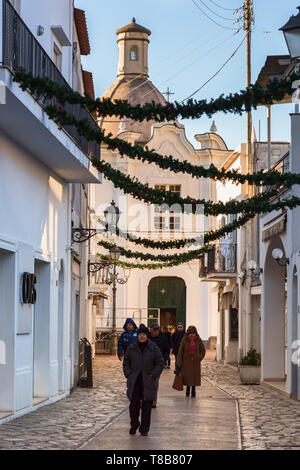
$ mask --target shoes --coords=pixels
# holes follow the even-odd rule
[[[191,397],[193,397],[193,399],[196,395],[195,387],[192,387],[192,392]]]
[[[129,433],[131,435],[135,435],[136,433],[136,429],[132,428],[130,428]]]
[[[141,436],[148,436],[148,432],[141,432],[141,434],[140,432]]]
[[[189,397],[190,395],[190,388],[191,387],[187,386],[186,391],[186,396]]]

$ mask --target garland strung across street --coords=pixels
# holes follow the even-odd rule
[[[149,163],[155,163],[163,169],[169,169],[175,173],[181,172],[196,177],[203,177],[222,181],[231,180],[237,184],[249,183],[258,186],[273,186],[267,190],[247,200],[212,203],[203,199],[197,200],[190,197],[181,198],[178,194],[154,189],[112,167],[109,163],[96,158],[92,160],[93,165],[117,187],[133,197],[151,204],[166,204],[170,206],[177,204],[188,213],[198,213],[199,205],[204,215],[241,214],[239,219],[217,231],[210,232],[204,236],[204,245],[199,249],[184,253],[168,255],[155,255],[131,251],[120,247],[121,253],[124,257],[163,262],[152,264],[140,264],[118,261],[116,265],[142,269],[159,269],[189,262],[210,249],[209,242],[219,238],[241,226],[256,215],[287,207],[291,209],[300,205],[300,199],[295,197],[270,203],[271,198],[278,196],[282,188],[290,188],[295,184],[300,184],[300,174],[271,172],[242,175],[236,171],[221,171],[213,166],[207,169],[201,166],[191,165],[188,161],[181,162],[171,156],[161,156],[155,152],[137,145],[133,145],[120,139],[113,139],[111,135],[106,136],[102,130],[92,128],[87,119],[78,120],[64,109],[64,103],[79,104],[92,112],[97,111],[100,117],[111,116],[127,117],[136,121],[153,120],[160,122],[174,120],[178,117],[195,119],[205,114],[209,117],[217,111],[230,112],[240,114],[260,105],[282,100],[286,94],[292,94],[294,83],[300,76],[295,74],[284,80],[272,80],[265,89],[256,84],[238,94],[222,95],[217,100],[188,101],[185,106],[179,103],[162,105],[152,102],[142,106],[132,106],[126,101],[94,100],[87,94],[83,97],[68,87],[62,87],[46,78],[35,78],[30,74],[26,74],[20,68],[14,78],[23,90],[29,89],[35,96],[43,97],[46,114],[59,125],[71,125],[76,127],[77,131],[89,141],[93,140],[106,145],[111,151],[117,150],[122,158],[125,154],[130,158]],[[156,242],[156,248],[168,249],[173,242],[177,249],[182,241]],[[45,105],[46,101],[55,97],[61,106]],[[110,243],[103,241],[98,243],[108,249],[112,247]],[[99,254],[100,259],[109,260],[109,257]],[[145,240],[140,238],[138,243],[146,245]],[[148,246],[153,241],[147,240]],[[159,247],[158,243],[166,243]],[[197,239],[192,239],[197,243]]]
[[[144,162],[154,163],[162,169],[167,169],[176,173],[181,172],[198,178],[202,177],[216,180],[224,181],[228,179],[238,184],[242,184],[246,183],[257,186],[278,185],[286,182],[290,184],[300,184],[300,175],[290,173],[282,174],[276,171],[272,171],[266,172],[262,171],[252,174],[245,175],[240,173],[236,170],[225,171],[224,169],[220,170],[213,165],[208,168],[191,164],[187,161],[180,161],[170,155],[163,156],[155,152],[137,145],[133,145],[127,142],[117,138],[113,138],[109,135],[105,136],[101,130],[94,130],[86,120],[78,121],[64,110],[63,105],[67,102],[73,104],[80,104],[88,108],[92,112],[97,109],[92,107],[91,103],[103,103],[99,99],[95,101],[88,95],[84,97],[70,89],[64,86],[60,86],[46,78],[34,77],[30,74],[20,71],[15,73],[15,79],[23,90],[29,89],[33,93],[46,99],[51,99],[54,97],[61,103],[61,107],[51,106],[48,107],[49,117],[56,120],[60,124],[66,124],[75,125],[79,133],[87,138],[87,140],[96,140],[99,144],[104,143],[112,150],[118,150],[121,156],[126,155],[132,159],[138,159]],[[287,93],[291,93],[293,81],[300,76],[295,74],[286,80],[273,80],[268,86],[270,95],[266,104],[271,104],[272,100],[279,100]],[[121,102],[131,109],[148,109],[148,103],[143,108],[139,105],[135,107],[130,106],[127,102]],[[111,116],[114,114],[124,118],[124,116],[115,111],[107,114]],[[283,96],[278,96],[275,91],[282,88]],[[165,106],[153,104],[154,107],[169,108],[169,103]],[[116,104],[110,102],[111,109],[117,108]],[[158,120],[156,115],[150,118]],[[169,117],[165,117],[166,120],[175,119]],[[253,85],[253,89],[258,86],[261,89],[259,85]],[[133,116],[126,116],[138,120]],[[110,100],[103,100],[106,103]]]
[[[284,79],[272,79],[264,89],[259,83],[254,84],[248,89],[242,90],[238,93],[231,93],[225,97],[223,93],[219,98],[209,100],[188,100],[186,105],[176,102],[174,104],[168,103],[164,106],[160,104],[152,102],[141,106],[140,104],[133,106],[129,104],[127,100],[112,100],[108,98],[94,100],[87,93],[83,96],[79,93],[66,86],[62,86],[53,82],[48,78],[35,77],[30,73],[26,73],[20,68],[15,74],[15,80],[19,82],[23,90],[28,89],[39,95],[43,95],[47,98],[57,97],[61,103],[79,104],[86,107],[91,112],[97,111],[99,115],[103,117],[110,116],[126,117],[140,122],[144,120],[153,120],[159,122],[175,120],[177,117],[184,119],[189,118],[194,119],[198,119],[205,115],[210,117],[217,112],[222,111],[226,113],[230,112],[241,115],[245,111],[249,111],[253,108],[256,109],[258,105],[270,105],[277,101],[281,101],[287,94],[290,95],[296,90],[293,87],[293,82],[299,79],[299,74],[294,74]]]
[[[273,204],[268,201],[275,196],[281,191],[280,187],[266,191],[249,199],[240,201],[233,200],[226,203],[221,202],[213,203],[204,199],[196,200],[190,197],[184,198],[175,193],[152,188],[140,182],[134,177],[132,178],[120,171],[115,169],[108,163],[102,160],[94,159],[92,161],[95,167],[108,179],[113,183],[115,187],[122,189],[124,193],[129,194],[136,199],[143,200],[147,203],[159,205],[166,204],[170,207],[174,205],[178,205],[188,213],[198,213],[198,207],[201,211],[202,207],[204,215],[235,214],[242,212],[253,211],[261,208],[268,212],[273,210]],[[289,187],[290,185],[286,183],[285,186]]]
[[[168,265],[176,266],[197,259],[203,253],[207,252],[212,247],[207,244],[207,236],[204,236],[204,246],[196,250],[192,250],[185,253],[166,255],[161,254],[155,255],[148,253],[135,252],[124,248],[118,245],[122,257],[140,259],[144,261],[161,261],[164,263],[171,263]],[[278,201],[276,204],[275,210],[281,209],[285,207],[294,208],[300,205],[300,198],[294,196],[294,197],[285,201]],[[254,214],[241,217],[232,224],[230,232],[234,230],[233,227],[237,228],[245,223],[245,219],[249,220],[257,215],[255,212]],[[103,246],[106,250],[111,250],[115,245],[104,240],[100,240],[97,245]],[[140,265],[135,265],[131,267],[140,267]],[[227,229],[227,233],[229,233],[228,228]]]

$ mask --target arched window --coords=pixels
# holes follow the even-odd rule
[[[130,60],[133,61],[137,61],[138,59],[138,51],[137,46],[132,46],[130,52]]]

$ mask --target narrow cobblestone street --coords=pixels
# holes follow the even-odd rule
[[[83,448],[126,448],[127,441],[134,449],[151,448],[150,444],[159,449],[157,435],[161,429],[159,437],[159,445],[161,449],[187,449],[192,447],[200,449],[214,448],[233,449],[241,448],[246,450],[257,449],[300,449],[300,403],[258,386],[244,386],[240,384],[237,371],[211,360],[205,360],[202,367],[203,373],[203,385],[197,394],[195,412],[191,416],[197,417],[197,428],[202,437],[193,443],[184,441],[183,432],[179,439],[172,435],[165,419],[169,412],[176,412],[178,423],[183,423],[187,412],[191,412],[191,401],[187,404],[182,393],[170,391],[173,378],[172,371],[165,371],[161,383],[158,408],[152,413],[152,425],[148,440],[141,441],[137,436],[128,442],[128,403],[121,363],[116,359],[101,355],[94,362],[94,389],[77,389],[68,397],[52,405],[43,407],[34,412],[0,426],[0,449],[20,449],[69,450]],[[116,434],[122,437],[123,446],[114,447]],[[239,435],[238,422],[240,422],[241,443],[239,443]],[[215,433],[215,441],[211,437],[211,433]],[[118,434],[113,430],[118,428]]]

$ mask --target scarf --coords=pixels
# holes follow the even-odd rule
[[[191,355],[195,355],[196,350],[196,346],[195,341],[196,338],[188,338],[190,342],[189,348],[189,352]]]

